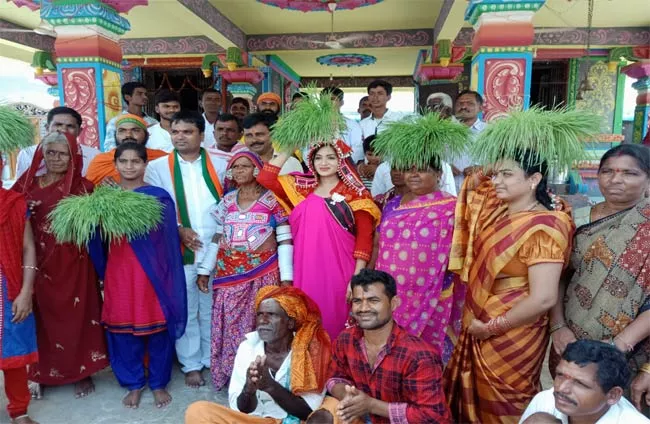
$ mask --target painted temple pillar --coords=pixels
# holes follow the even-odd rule
[[[506,114],[512,109],[528,109],[530,102],[530,92],[533,56],[532,44],[534,37],[534,27],[532,21],[535,12],[540,9],[546,0],[470,0],[465,13],[465,20],[473,25],[475,32],[472,45],[473,57],[471,63],[471,71],[470,88],[480,93],[484,97],[483,119],[488,121]]]
[[[83,116],[83,127],[79,139],[81,143],[102,150],[106,124],[110,119],[121,112],[122,104],[120,91],[122,75],[122,52],[119,43],[119,37],[131,28],[129,22],[118,13],[127,11],[135,5],[146,4],[146,0],[106,0],[102,2],[94,0],[42,0],[41,5],[41,18],[53,25],[57,35],[55,46],[60,103],[76,110]]]
[[[622,68],[621,71],[628,76],[638,80],[631,85],[637,91],[636,104],[634,115],[633,132],[633,142],[637,143],[641,143],[648,132],[649,121],[650,117],[650,60],[645,59]]]

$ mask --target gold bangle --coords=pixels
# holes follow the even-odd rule
[[[564,323],[558,323],[553,325],[552,325],[549,330],[550,335],[551,334],[560,329],[566,327],[566,324]]]
[[[642,365],[641,366],[639,369],[640,372],[642,372],[650,374],[650,363],[646,363]]]

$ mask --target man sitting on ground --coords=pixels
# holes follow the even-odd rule
[[[625,355],[614,346],[600,341],[583,339],[570,344],[566,348],[557,367],[553,388],[541,392],[535,396],[525,411],[520,422],[526,424],[541,422],[540,417],[548,418],[550,414],[563,424],[573,423],[588,424],[607,424],[614,423],[637,424],[650,423],[623,395],[628,385],[631,373],[628,367]]]
[[[331,347],[329,337],[322,326],[320,312],[317,305],[300,289],[289,286],[281,287],[267,286],[259,290],[255,300],[257,330],[247,334],[237,351],[228,392],[230,408],[205,401],[195,402],[186,410],[185,424],[228,424],[235,423],[262,424],[303,421],[322,403],[327,370],[330,360]]]
[[[133,114],[121,114],[115,121],[115,141],[117,146],[126,142],[132,142],[143,145],[147,143],[149,136],[147,129],[147,122],[142,118]],[[107,152],[101,153],[94,157],[88,168],[86,178],[96,185],[104,181],[118,183],[120,182],[120,176],[115,166],[114,157],[115,151],[114,149]],[[166,151],[154,149],[146,149],[147,153],[147,161],[151,161],[163,156],[168,155]]]
[[[334,396],[326,398],[321,409],[315,412],[306,423],[318,424],[342,422],[348,424],[369,422],[376,423],[451,423],[451,417],[442,388],[442,363],[440,354],[435,347],[410,334],[393,321],[392,313],[397,306],[396,283],[392,276],[384,272],[365,269],[351,279],[352,314],[359,327],[345,329],[334,342],[330,376],[327,385],[328,392]]]

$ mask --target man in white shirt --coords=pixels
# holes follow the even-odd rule
[[[203,115],[205,122],[205,134],[203,144],[203,148],[214,148],[216,143],[215,136],[215,124],[221,112],[222,99],[221,94],[217,89],[209,88],[203,91],[198,105],[203,109]]]
[[[149,135],[149,139],[147,143],[147,148],[162,150],[170,153],[174,148],[170,132],[172,119],[177,112],[181,110],[180,99],[177,94],[167,89],[163,89],[156,94],[155,101],[155,111],[160,117],[160,123],[154,125],[148,128]]]
[[[146,86],[140,82],[127,82],[121,87],[121,92],[126,108],[121,114],[130,114],[138,116],[144,119],[148,127],[159,123],[154,118],[147,116],[142,109],[147,105],[148,100]],[[113,118],[107,123],[105,137],[103,145],[103,151],[106,152],[111,150],[116,147],[116,124],[118,116]]]
[[[47,115],[47,128],[48,132],[53,132],[68,133],[78,137],[81,130],[82,122],[82,116],[75,110],[68,107],[60,106],[62,107],[56,107],[50,110]],[[17,157],[16,170],[16,178],[19,178],[31,165],[38,145],[34,145],[20,150]],[[101,152],[97,149],[85,145],[80,141],[83,159],[82,176],[85,176],[89,165],[92,161],[94,157]],[[44,175],[46,171],[44,160],[39,167],[36,176]]]
[[[179,218],[179,232],[183,248],[183,257],[187,291],[188,319],[184,335],[176,341],[176,352],[184,373],[186,386],[195,387],[206,385],[201,373],[202,369],[210,367],[210,344],[212,301],[211,284],[208,291],[204,293],[197,288],[197,265],[201,263],[212,237],[218,228],[218,224],[211,214],[223,194],[222,188],[226,170],[227,160],[210,154],[201,147],[205,129],[203,117],[198,112],[182,111],[173,116],[171,123],[171,135],[174,148],[170,155],[154,160],[148,164],[144,179],[150,185],[164,188],[174,200]]]
[[[552,416],[564,424],[633,424],[649,424],[650,420],[642,415],[622,394],[628,386],[631,374],[625,354],[613,345],[599,341],[583,339],[572,343],[567,346],[557,367],[553,388],[539,393],[533,399],[522,416],[520,423],[533,423],[540,417]]]
[[[472,139],[486,128],[487,124],[478,117],[481,112],[483,104],[483,98],[479,93],[469,90],[463,90],[457,97],[454,106],[455,119],[459,122],[469,127]],[[454,162],[454,173],[458,190],[462,184],[464,177],[470,173],[476,165],[468,154],[466,154]]]
[[[363,147],[363,140],[361,128],[357,121],[344,117],[346,124],[346,130],[342,137],[343,141],[352,149],[351,157],[354,164],[364,161],[365,157]],[[326,87],[321,91],[321,95],[325,95],[329,94],[340,112],[340,110],[344,103],[344,93],[339,87]]]
[[[274,124],[276,120],[275,116],[267,113],[258,112],[248,115],[243,121],[245,145],[250,150],[258,155],[264,163],[267,163],[274,157],[275,153],[271,140],[270,128]],[[303,172],[302,166],[299,160],[291,156],[281,168],[280,175],[284,175],[295,172]]]
[[[327,377],[323,371],[322,365],[329,362],[330,342],[322,326],[320,313],[311,299],[299,289],[291,286],[278,287],[268,286],[259,290],[255,302],[257,331],[248,333],[238,348],[228,391],[229,407],[205,401],[195,402],[186,410],[185,424],[243,423],[279,423],[288,418],[285,422],[304,422],[312,412],[321,406],[325,393],[324,383]]]
[[[362,135],[363,139],[371,135],[376,135],[382,132],[386,127],[389,122],[397,121],[403,117],[399,112],[395,112],[388,109],[387,104],[391,97],[392,91],[392,85],[386,81],[380,80],[375,80],[369,84],[367,89],[371,111],[371,115],[366,118],[361,120],[360,124],[362,131]]]

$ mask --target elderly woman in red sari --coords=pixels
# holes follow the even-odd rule
[[[348,315],[347,296],[350,278],[366,266],[372,254],[374,228],[380,217],[380,213],[370,194],[359,178],[349,158],[351,150],[342,140],[337,141],[317,144],[312,147],[307,159],[311,174],[297,174],[278,176],[280,169],[289,156],[281,152],[265,166],[257,178],[260,183],[271,190],[292,212],[289,219],[294,245],[294,285],[300,288],[318,304],[322,312],[324,327],[333,340],[344,328]]]
[[[215,390],[220,390],[227,385],[232,374],[235,357],[239,345],[255,325],[255,311],[253,307],[257,291],[264,286],[291,285],[293,279],[291,233],[288,223],[288,214],[278,202],[272,192],[259,185],[255,178],[263,167],[262,158],[245,148],[235,153],[229,162],[226,177],[235,189],[224,195],[213,214],[218,226],[217,232],[199,269],[198,286],[204,292],[208,293],[208,283],[213,285],[213,298],[211,350],[211,373]],[[213,280],[209,282],[209,277],[217,269]]]
[[[70,195],[79,195],[93,190],[93,185],[81,176],[82,164],[81,149],[74,136],[69,134],[51,133],[44,138],[36,151],[31,167],[21,176],[12,189],[24,193],[31,211],[30,221],[34,232],[38,268],[34,288],[34,313],[36,321],[39,362],[29,368],[30,379],[40,384],[35,397],[40,397],[43,385],[61,385],[75,383],[75,397],[84,397],[95,390],[91,376],[108,365],[107,351],[101,322],[101,299],[97,275],[86,249],[81,249],[70,243],[58,244],[49,230],[48,215],[59,201]],[[47,172],[37,177],[38,168],[44,158]]]
[[[601,159],[598,172],[598,182],[604,201],[590,208],[586,223],[576,230],[569,269],[561,287],[561,296],[551,315],[552,350],[550,364],[552,373],[565,347],[577,339],[591,339],[608,341],[627,354],[631,370],[636,376],[631,387],[631,399],[638,409],[647,409],[650,403],[650,312],[650,203],[647,197],[650,186],[650,150],[645,146],[629,144],[624,144],[608,150]]]

